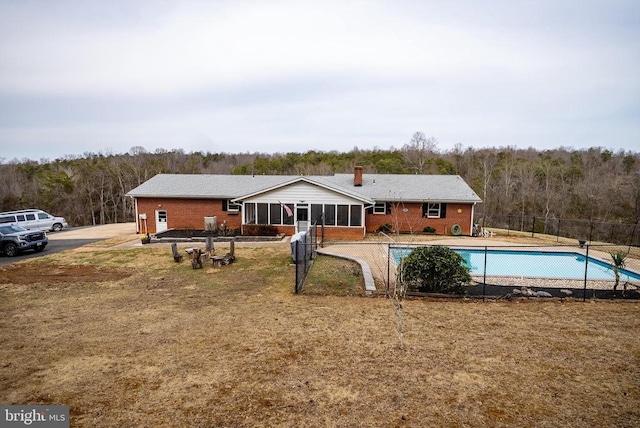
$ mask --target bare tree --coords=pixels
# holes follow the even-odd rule
[[[433,137],[427,138],[423,132],[416,132],[413,135],[409,143],[404,145],[402,148],[402,152],[409,167],[415,170],[419,174],[425,174],[427,162],[433,157],[437,150],[438,141]]]

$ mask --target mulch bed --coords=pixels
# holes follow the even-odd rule
[[[192,238],[221,237],[232,237],[240,235],[239,231],[235,230],[231,231],[226,234],[222,234],[218,231],[200,230],[172,229],[155,234],[156,238],[180,238],[187,239]]]
[[[554,287],[526,287],[534,292],[541,291],[545,291],[555,298],[566,298],[568,297],[576,299],[592,298],[601,299],[619,299],[640,300],[640,293],[636,290],[628,290],[623,297],[621,287],[615,292],[612,290],[594,289],[588,288],[586,291],[586,297],[584,288],[566,288],[562,289]],[[514,289],[520,289],[520,287],[514,286],[492,285],[486,285],[478,284],[468,288],[468,295],[475,297],[482,297],[483,295],[489,297],[528,297],[521,294],[517,294],[513,293]],[[572,294],[568,295],[560,291],[563,290],[569,290]]]

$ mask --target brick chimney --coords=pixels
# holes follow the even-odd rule
[[[361,166],[355,166],[354,169],[354,186],[361,187],[363,183],[363,167]]]

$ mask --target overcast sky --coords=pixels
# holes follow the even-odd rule
[[[411,0],[380,1],[176,1],[111,1],[0,0],[0,160],[51,159],[88,152],[124,153],[133,148],[220,152],[348,151],[357,146],[361,149],[403,147],[417,130],[438,139],[440,150],[450,150],[458,142],[464,147],[608,148],[640,151],[640,0],[430,1]]]

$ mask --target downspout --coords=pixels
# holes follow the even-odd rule
[[[244,230],[243,230],[245,223],[245,203],[243,199],[240,204],[241,205],[240,212],[241,223],[240,228],[240,233],[244,235]],[[237,199],[229,199],[227,203],[237,203],[239,202],[239,198]]]
[[[375,206],[375,204],[372,204],[368,206],[365,206],[363,203],[362,208],[362,218],[363,234],[363,238],[367,237],[366,236],[367,231],[367,227],[366,214],[367,216],[366,210]]]
[[[476,202],[475,202],[472,204],[470,224],[471,225],[470,230],[470,236],[473,236],[474,224],[474,220],[473,222],[475,212],[475,208]]]
[[[244,230],[243,230],[245,222],[245,205],[244,201],[242,201],[241,210],[241,223],[240,232],[242,236],[244,234]]]
[[[361,207],[361,216],[362,222],[363,240],[366,236],[366,220],[365,215],[366,217],[366,211],[363,204]]]
[[[138,207],[138,198],[134,197],[133,196],[134,202],[134,211],[136,226],[136,234],[139,234],[140,232],[140,223]]]

